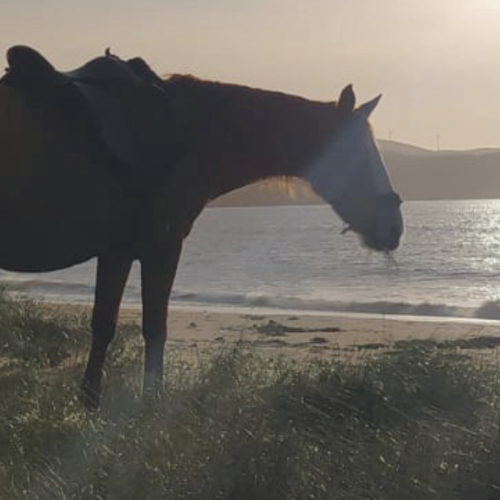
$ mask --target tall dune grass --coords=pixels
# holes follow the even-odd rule
[[[89,337],[81,317],[65,317],[32,303],[15,302],[3,297],[0,303],[0,499],[211,499],[302,499],[395,499],[491,500],[500,498],[499,387],[499,366],[431,345],[403,349],[375,357],[330,362],[314,361],[302,365],[289,359],[263,357],[256,350],[235,348],[194,354],[177,352],[168,356],[166,393],[158,400],[142,401],[140,391],[142,365],[139,332],[128,326],[113,349],[101,411],[88,415],[75,398],[83,361],[82,349]]]

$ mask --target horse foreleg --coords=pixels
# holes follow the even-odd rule
[[[92,318],[92,344],[86,370],[81,387],[81,393],[82,401],[88,409],[96,409],[99,404],[102,374],[104,364],[108,347],[115,333],[120,303],[122,298],[123,292],[131,268],[132,258],[114,255],[107,255],[98,257],[97,275],[94,306]]]
[[[142,297],[143,307],[143,334],[145,341],[144,380],[143,385],[145,394],[155,394],[161,391],[163,382],[163,361],[164,351],[167,335],[167,322],[168,302],[172,288],[182,246],[182,238],[171,237],[166,241],[155,245],[153,249],[145,254],[141,259]]]

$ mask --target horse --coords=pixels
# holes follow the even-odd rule
[[[337,100],[322,102],[284,93],[204,80],[188,75],[171,75],[161,81],[175,124],[172,132],[184,151],[175,161],[164,157],[164,167],[170,169],[163,182],[150,182],[139,197],[133,195],[116,176],[109,164],[110,160],[95,144],[95,138],[58,109],[18,89],[0,85],[0,205],[1,222],[0,268],[18,272],[43,272],[65,268],[97,257],[97,272],[91,325],[92,341],[80,392],[83,404],[91,410],[99,406],[103,371],[107,350],[115,332],[121,299],[132,263],[137,260],[141,265],[142,329],[145,346],[143,392],[156,394],[163,387],[163,362],[167,333],[168,303],[183,243],[195,220],[210,201],[230,191],[258,181],[277,177],[305,179],[317,194],[325,200],[346,224],[346,229],[356,232],[365,246],[378,252],[391,252],[398,247],[403,230],[400,198],[393,188],[375,141],[369,118],[379,101],[380,96],[357,107],[352,85],[345,87]]]

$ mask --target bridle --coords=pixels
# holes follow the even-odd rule
[[[347,212],[343,208],[348,202],[356,184],[361,176],[365,176],[367,173],[362,167],[367,160],[369,162],[374,190],[373,198],[373,208],[377,213],[390,212],[399,208],[402,202],[399,194],[394,191],[379,152],[373,141],[373,137],[364,134],[370,134],[370,130],[359,130],[359,126],[368,127],[368,124],[360,122],[354,117],[352,121],[339,132],[334,142],[328,145],[318,159],[308,171],[305,177],[314,186],[316,191],[326,200],[341,214]],[[349,225],[342,231],[343,235],[354,228]],[[327,179],[328,175],[335,175],[335,179]],[[336,170],[332,169],[332,165],[337,165]]]

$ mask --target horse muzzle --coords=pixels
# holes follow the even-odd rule
[[[368,248],[378,251],[395,251],[399,246],[404,228],[403,218],[400,207],[402,201],[396,193],[392,192],[385,195],[380,195],[377,200],[375,212],[374,222],[368,230],[361,232],[361,236],[364,243]]]
[[[378,211],[375,225],[371,230],[361,233],[362,240],[368,248],[378,251],[394,251],[399,247],[404,229],[403,218],[399,207],[388,210],[386,209]]]

